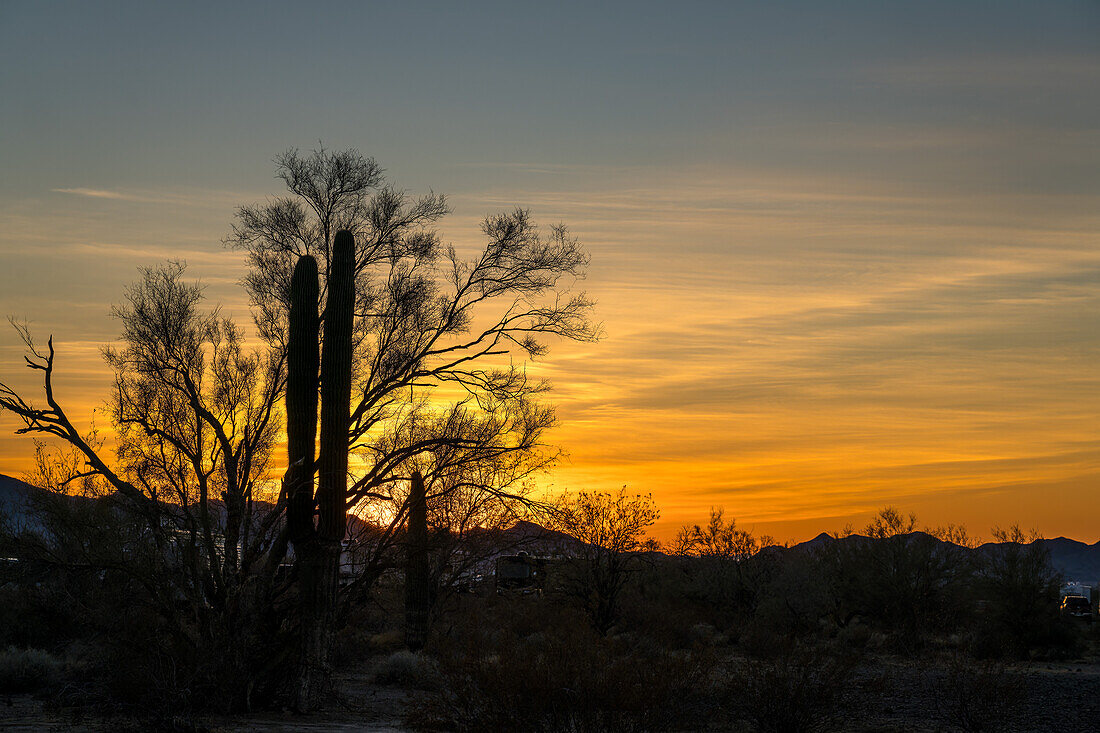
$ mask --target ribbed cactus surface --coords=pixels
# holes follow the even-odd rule
[[[288,454],[288,527],[290,540],[297,544],[307,539],[313,533],[313,481],[317,419],[319,340],[318,294],[318,269],[314,257],[306,255],[298,260],[291,280],[291,304],[289,317],[287,390],[286,397]]]
[[[348,424],[350,413],[355,264],[354,239],[350,232],[342,230],[336,233],[329,271],[327,301],[324,317],[324,338],[321,353],[321,385],[320,441],[317,465],[318,479],[319,531],[322,540],[342,541],[346,531],[346,510],[348,447]]]
[[[327,282],[327,302],[324,314],[324,337],[320,349],[320,382],[318,390],[318,342],[319,336],[317,266],[312,257],[304,256],[297,262],[291,285],[292,297],[288,341],[287,425],[290,466],[288,473],[288,531],[295,546],[299,580],[300,663],[296,683],[294,707],[301,711],[312,710],[331,676],[330,652],[336,612],[342,541],[346,532],[347,478],[354,301],[354,241],[350,232],[341,231],[336,234]],[[313,462],[318,394],[320,398],[320,446]],[[316,495],[312,492],[314,467],[317,475]],[[315,505],[320,516],[316,528],[313,522]]]
[[[430,589],[426,494],[425,484],[421,472],[417,471],[412,474],[410,489],[407,540],[407,556],[405,602],[406,624],[406,646],[414,652],[422,648],[426,642],[430,608]]]

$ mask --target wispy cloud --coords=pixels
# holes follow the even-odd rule
[[[53,192],[97,199],[138,202],[163,202],[165,199],[139,194],[112,190],[78,187],[73,188],[54,188],[50,190]]]
[[[1100,382],[1091,367],[1099,353],[1100,259],[1095,250],[1097,195],[994,194],[979,188],[955,196],[903,181],[704,169],[665,171],[641,167],[632,170],[576,171],[571,190],[534,184],[524,197],[538,216],[564,219],[593,251],[592,271],[584,286],[598,299],[608,338],[595,346],[560,345],[538,372],[552,379],[562,423],[555,437],[573,456],[555,475],[557,486],[604,488],[623,484],[661,496],[669,526],[699,518],[699,505],[722,505],[748,522],[776,522],[874,509],[888,503],[941,502],[930,522],[965,521],[979,528],[1022,518],[1012,507],[1036,508],[1023,499],[995,517],[943,511],[948,504],[988,508],[991,495],[1020,497],[1036,487],[1075,487],[1096,471],[1100,450],[1092,444],[1080,455],[1073,443],[1097,436],[1093,416],[1100,403]],[[498,208],[510,197],[489,191],[462,201],[464,208]]]
[[[894,84],[959,88],[1048,89],[1057,88],[1080,89],[1082,85],[1094,87],[1100,85],[1100,61],[1094,56],[1065,54],[1027,55],[1015,54],[988,54],[975,56],[937,57],[901,64],[882,64],[861,70],[864,78]]]
[[[217,189],[191,189],[187,188],[158,190],[136,189],[116,189],[85,187],[51,187],[50,192],[91,199],[148,204],[167,204],[175,206],[214,206],[237,205],[263,197],[262,195]]]
[[[89,198],[107,198],[119,201],[135,201],[146,200],[142,197],[131,194],[124,194],[115,190],[104,190],[100,188],[51,188],[52,192],[56,194],[71,194],[75,196],[86,196]]]

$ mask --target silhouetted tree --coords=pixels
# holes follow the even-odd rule
[[[570,535],[580,541],[576,557],[571,560],[560,582],[562,591],[579,602],[597,631],[604,635],[618,620],[620,594],[632,571],[636,569],[640,552],[653,548],[646,540],[646,531],[660,517],[651,495],[628,495],[624,488],[614,493],[598,492],[582,492],[562,497],[554,508],[552,524],[555,529]]]
[[[993,528],[992,533],[994,541],[979,548],[977,588],[985,602],[975,640],[977,655],[991,657],[1003,656],[1025,658],[1035,649],[1072,646],[1072,639],[1067,638],[1057,612],[1058,592],[1062,577],[1052,567],[1049,549],[1039,542],[1041,536],[1035,531],[1025,532],[1016,524],[1007,529]]]
[[[684,526],[679,530],[674,549],[675,555],[692,560],[683,566],[693,581],[692,590],[693,594],[728,613],[740,610],[750,611],[754,608],[757,596],[766,582],[767,564],[758,561],[757,555],[762,549],[774,545],[774,540],[767,536],[756,537],[751,532],[739,529],[733,519],[725,520],[723,508],[712,508],[707,525]]]
[[[82,558],[91,566],[99,563],[124,573],[134,582],[135,602],[153,608],[173,633],[221,650],[222,673],[213,674],[224,686],[216,697],[229,705],[248,706],[251,696],[266,691],[265,666],[254,640],[275,635],[276,571],[286,552],[279,498],[274,506],[258,501],[278,429],[278,401],[284,381],[283,354],[269,348],[247,351],[239,328],[216,312],[201,310],[202,290],[183,281],[184,266],[174,263],[146,270],[113,313],[123,325],[119,343],[103,351],[116,376],[109,407],[115,434],[115,460],[109,459],[97,433],[80,434],[54,393],[55,354],[52,339],[40,350],[25,327],[20,329],[28,349],[25,365],[42,374],[46,405],[39,407],[25,400],[6,384],[0,384],[0,406],[24,421],[19,433],[58,438],[73,451],[51,469],[37,472],[43,488],[62,493],[93,476],[99,480],[83,487],[109,497],[114,514],[128,530],[111,533],[97,529],[98,544],[113,536],[117,549],[102,548]],[[76,521],[49,521],[53,547],[67,550],[55,552],[51,560],[71,564],[81,559],[62,556],[93,545]]]
[[[478,255],[464,259],[453,246],[444,246],[432,227],[448,212],[444,198],[433,193],[416,199],[386,183],[379,165],[353,150],[334,152],[321,149],[306,155],[291,150],[277,159],[279,177],[286,183],[290,195],[258,205],[241,207],[227,244],[247,251],[250,270],[245,282],[253,303],[259,331],[274,347],[284,343],[290,304],[290,282],[296,263],[306,256],[316,259],[322,284],[328,280],[335,231],[346,230],[354,236],[355,303],[352,395],[346,442],[358,468],[350,478],[344,509],[381,523],[379,530],[348,538],[361,560],[359,577],[346,588],[345,600],[360,599],[385,567],[401,562],[393,553],[408,515],[409,479],[419,469],[428,485],[428,506],[442,506],[441,493],[474,492],[506,503],[527,500],[523,487],[528,476],[549,464],[557,453],[542,443],[542,436],[554,421],[553,410],[537,401],[548,385],[528,378],[521,361],[545,354],[547,336],[592,341],[599,331],[587,318],[593,302],[567,289],[583,273],[588,257],[561,225],[542,235],[524,210],[487,217],[481,229],[489,241]],[[319,295],[322,320],[328,319],[330,292],[323,286]]]
[[[359,556],[361,573],[343,588],[344,605],[362,600],[381,571],[400,562],[396,552],[409,512],[409,478],[419,469],[428,485],[427,505],[441,507],[460,494],[503,505],[527,502],[527,479],[553,461],[557,453],[542,441],[555,416],[539,399],[548,385],[528,378],[523,361],[545,354],[549,337],[595,340],[599,329],[588,320],[592,301],[569,289],[587,265],[587,254],[561,225],[542,235],[522,208],[484,219],[485,249],[468,258],[442,243],[432,227],[448,211],[443,196],[412,197],[385,183],[378,164],[354,151],[330,152],[322,149],[305,156],[291,150],[276,161],[290,195],[240,209],[228,243],[247,251],[250,270],[245,280],[265,348],[247,351],[239,328],[224,317],[200,311],[201,290],[182,281],[182,265],[150,269],[117,312],[124,328],[120,346],[104,351],[117,376],[111,412],[118,443],[117,460],[109,460],[97,438],[80,434],[54,394],[54,342],[39,350],[24,328],[29,367],[42,372],[46,406],[39,408],[0,383],[0,406],[24,420],[23,433],[55,436],[81,453],[80,475],[99,475],[146,526],[153,545],[188,566],[186,595],[205,625],[244,643],[264,634],[237,629],[270,612],[285,584],[275,581],[289,542],[307,551],[313,536],[327,542],[327,568],[338,564],[341,539]],[[317,460],[301,446],[314,429],[317,399],[296,401],[289,472],[267,506],[257,501],[269,471],[285,380],[294,268],[309,255],[317,265],[316,317],[303,320],[317,335],[322,355],[332,347],[334,242],[340,229],[354,236],[350,262],[350,400],[321,402],[322,444]],[[331,388],[336,380],[317,375],[316,356],[305,355],[295,366],[307,392]],[[246,705],[258,689],[256,679],[275,676],[286,660],[266,659],[237,699]],[[353,537],[346,534],[347,514],[352,508],[375,525]],[[330,640],[339,608],[313,631]],[[253,660],[250,651],[236,650],[225,661]],[[300,577],[309,551],[295,554]],[[349,453],[356,470],[347,475]]]
[[[915,514],[906,515],[893,507],[884,507],[868,524],[858,536],[849,529],[817,548],[815,554],[822,582],[826,585],[829,611],[838,625],[843,626],[857,616],[901,632],[896,640],[907,645],[919,642],[917,633],[958,623],[959,597],[974,571],[960,547],[939,537],[949,537],[969,543],[964,527],[953,527],[919,531]]]

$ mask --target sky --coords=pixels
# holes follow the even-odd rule
[[[923,525],[965,524],[976,536],[1012,524],[1095,543],[1100,531],[1100,2],[279,3],[0,2],[0,311],[56,339],[59,397],[85,425],[101,410],[111,380],[98,349],[119,335],[109,310],[142,267],[182,258],[211,301],[244,323],[249,320],[242,255],[222,247],[236,207],[282,193],[272,159],[288,148],[354,148],[377,159],[393,182],[413,193],[445,192],[454,211],[438,228],[446,241],[473,249],[482,217],[522,205],[544,226],[564,222],[592,254],[584,289],[594,298],[606,336],[597,344],[557,343],[531,370],[552,379],[560,424],[549,437],[569,454],[543,482],[552,489],[651,492],[663,513],[654,533],[666,538],[720,506],[744,528],[789,542],[864,523],[884,505],[914,512]],[[0,472],[18,476],[29,468],[32,445],[10,416],[0,414]],[[35,394],[14,329],[0,329],[0,380]]]

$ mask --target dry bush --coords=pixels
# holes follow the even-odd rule
[[[871,628],[864,624],[860,623],[852,623],[837,630],[835,638],[838,644],[853,649],[862,650],[867,648],[871,643],[874,636]]]
[[[789,643],[775,651],[769,660],[748,659],[732,667],[723,685],[725,689],[725,705],[734,716],[743,720],[762,733],[803,733],[825,729],[834,718],[842,695],[852,676],[857,658],[846,650],[795,643]]]
[[[548,627],[524,638],[501,628],[474,635],[441,651],[442,686],[410,724],[419,727],[452,729],[462,731],[565,731],[589,733],[604,731],[654,731],[698,727],[705,709],[700,688],[711,663],[700,654],[664,651],[619,638],[604,639],[586,625]]]
[[[0,652],[0,692],[8,694],[17,693],[34,692],[55,684],[62,678],[64,671],[64,663],[50,653],[40,649],[18,649],[10,646],[6,651]]]
[[[435,661],[421,653],[416,653],[406,650],[399,650],[380,660],[375,668],[374,677],[376,683],[401,687],[406,689],[433,690],[438,688],[440,679],[439,667]]]
[[[977,588],[983,603],[976,614],[971,651],[976,657],[1025,659],[1034,658],[1061,658],[1072,657],[1080,653],[1080,641],[1075,630],[1058,615],[1058,591],[1061,579],[1051,564],[1049,549],[1038,542],[1039,535],[1013,526],[1007,530],[993,529],[995,542],[979,549]]]
[[[55,648],[76,642],[95,648],[87,657],[87,669],[73,674],[58,701],[73,708],[90,708],[102,713],[145,715],[156,721],[211,710],[245,709],[267,705],[284,683],[289,652],[286,646],[285,600],[275,607],[259,582],[242,587],[234,597],[235,617],[229,625],[220,611],[191,592],[182,565],[170,561],[177,545],[161,545],[151,533],[143,531],[138,517],[115,497],[92,499],[44,491],[35,494],[28,514],[40,528],[38,533],[25,532],[14,538],[19,573],[2,592],[0,611],[0,639],[9,644]]]
[[[970,733],[1001,729],[1012,720],[1026,698],[1027,690],[1027,674],[1011,670],[999,661],[988,660],[974,661],[960,654],[956,654],[949,658],[945,671],[941,673],[930,672],[928,677],[933,699],[941,716],[950,724]]]
[[[623,609],[618,628],[640,635],[667,649],[691,649],[701,645],[710,647],[728,642],[728,629],[738,627],[735,620],[690,592],[690,586],[693,581],[685,572],[682,565],[692,560],[654,558],[651,562],[647,562],[635,576],[632,583],[624,589]]]

